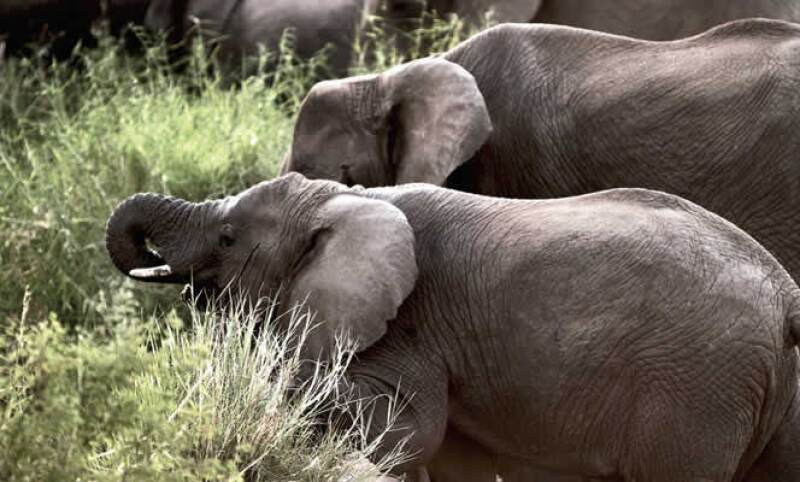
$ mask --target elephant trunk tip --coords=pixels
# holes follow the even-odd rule
[[[147,248],[147,240],[152,236],[157,234],[159,218],[165,216],[161,208],[174,203],[179,200],[158,194],[145,193],[134,195],[121,202],[114,210],[106,225],[105,245],[113,264],[125,275],[143,281],[180,282],[181,280],[168,269],[168,264],[159,254]]]

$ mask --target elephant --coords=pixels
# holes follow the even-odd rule
[[[319,74],[328,77],[345,73],[351,61],[353,43],[356,38],[356,32],[364,23],[368,14],[376,12],[380,0],[153,0],[146,14],[145,26],[154,31],[169,32],[168,39],[171,43],[178,43],[188,35],[197,21],[201,21],[201,29],[208,38],[218,38],[218,57],[228,71],[238,66],[247,55],[257,54],[261,45],[273,52],[277,51],[284,32],[288,29],[293,29],[295,53],[302,58],[310,58],[328,45],[333,47],[328,56],[328,74]]]
[[[313,87],[301,105],[282,172],[296,171],[306,176],[374,187],[415,182],[425,182],[480,194],[516,198],[561,197],[620,187],[639,187],[665,191],[684,197],[736,223],[773,253],[796,279],[800,279],[800,152],[800,26],[780,21],[744,20],[726,24],[694,37],[674,42],[649,42],[561,26],[508,24],[489,29],[442,55],[402,64],[383,73],[322,82]]]
[[[113,264],[124,274],[140,282],[193,283],[210,296],[226,289],[254,306],[267,295],[286,310],[303,302],[321,321],[300,346],[305,360],[324,361],[334,355],[334,340],[348,335],[356,353],[337,392],[375,401],[368,437],[384,432],[393,396],[402,409],[374,457],[381,458],[401,440],[410,458],[391,472],[408,480],[494,480],[494,470],[507,482],[524,479],[529,469],[623,481],[752,481],[751,468],[777,482],[800,480],[796,445],[796,429],[800,290],[778,261],[752,238],[730,222],[680,197],[656,191],[626,187],[559,199],[523,200],[483,196],[421,183],[370,189],[290,174],[258,184],[234,196],[197,203],[153,193],[135,194],[116,206],[106,226],[106,246]],[[353,416],[343,403],[331,403],[332,412],[322,416],[335,428]],[[285,317],[273,321],[277,336],[285,336]]]
[[[734,0],[707,2],[692,0],[639,0],[622,2],[618,0],[430,0],[214,0],[153,0],[147,14],[146,25],[153,31],[168,32],[170,43],[180,43],[192,29],[195,22],[200,21],[211,38],[219,38],[219,59],[230,69],[239,65],[246,56],[258,53],[259,44],[275,52],[285,30],[294,29],[296,51],[300,58],[309,58],[325,47],[330,46],[327,72],[318,74],[322,77],[339,77],[346,74],[352,57],[352,45],[367,16],[376,14],[385,18],[385,29],[395,35],[418,25],[417,20],[426,7],[441,14],[455,13],[474,26],[485,25],[487,17],[493,22],[540,22],[576,26],[653,40],[670,40],[697,33],[725,21],[748,17],[764,17],[800,22],[800,0]]]
[[[719,24],[739,19],[758,17],[796,22],[800,21],[800,0],[733,0],[711,1],[683,0],[474,0],[430,0],[427,5],[434,11],[455,13],[474,24],[480,24],[488,12],[491,20],[498,23],[510,22],[521,23],[535,22],[565,25],[594,30],[648,40],[673,40],[700,33]],[[420,0],[404,0],[411,4]]]

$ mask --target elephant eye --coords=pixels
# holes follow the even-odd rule
[[[224,224],[220,232],[219,243],[219,247],[227,248],[233,245],[235,241],[234,230],[233,226],[229,224]]]

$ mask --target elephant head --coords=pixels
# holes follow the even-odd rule
[[[288,308],[304,301],[322,323],[309,336],[304,347],[312,357],[330,355],[337,333],[348,331],[360,351],[368,347],[385,333],[388,321],[396,317],[398,308],[413,289],[417,275],[413,232],[404,214],[390,203],[365,197],[358,191],[330,182],[312,182],[297,174],[290,175],[259,184],[233,197],[200,203],[195,203],[155,194],[137,194],[122,202],[114,211],[107,224],[106,246],[113,262],[124,274],[141,281],[168,283],[193,282],[215,293],[227,288],[254,305],[261,297],[280,291],[279,303]]]
[[[449,174],[461,164],[470,159],[491,133],[491,122],[483,97],[470,73],[456,64],[440,58],[427,58],[401,65],[378,75],[369,75],[317,83],[302,104],[295,127],[292,146],[283,166],[283,172],[297,171],[311,178],[332,179],[350,185],[358,184],[371,187],[423,181],[441,186]]]

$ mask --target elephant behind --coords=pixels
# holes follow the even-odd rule
[[[301,107],[283,170],[370,187],[416,182],[425,182],[493,196],[525,198],[561,197],[620,187],[643,187],[675,193],[733,221],[775,254],[793,276],[800,279],[800,77],[800,27],[783,21],[747,20],[729,23],[692,38],[672,42],[649,42],[566,27],[542,25],[505,25],[491,28],[439,57],[410,62],[380,74],[319,83],[311,90]]]
[[[341,393],[378,399],[369,434],[382,433],[393,395],[407,405],[376,457],[407,437],[406,450],[415,457],[395,469],[414,480],[459,481],[493,481],[498,470],[506,481],[525,480],[528,468],[565,472],[579,477],[648,482],[748,481],[752,469],[776,482],[799,480],[796,424],[800,290],[776,260],[748,235],[723,219],[674,195],[638,189],[618,189],[582,196],[542,201],[489,198],[422,184],[367,190],[290,174],[221,200],[193,203],[154,194],[138,194],[121,203],[108,221],[106,244],[113,262],[125,274],[143,282],[188,283],[212,295],[227,287],[251,303],[272,292],[286,309],[305,299],[322,322],[302,347],[308,360],[329,357],[336,337],[347,332],[355,341],[358,355],[342,380]],[[344,408],[329,416],[348,417]]]

